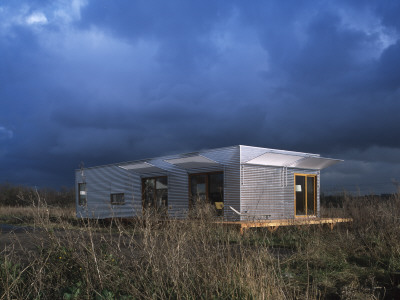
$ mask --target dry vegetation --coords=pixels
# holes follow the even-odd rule
[[[213,224],[211,215],[207,208],[199,209],[196,220],[162,222],[157,215],[148,215],[127,224],[114,219],[108,224],[88,220],[79,223],[71,216],[72,210],[52,208],[38,200],[31,208],[16,209],[11,207],[1,208],[1,215],[14,216],[26,223],[29,219],[35,228],[25,233],[1,233],[0,266],[0,295],[1,299],[191,299],[382,299],[398,299],[400,278],[400,198],[396,196],[387,200],[371,197],[356,198],[346,197],[340,209],[333,207],[324,210],[325,215],[353,217],[353,225],[339,225],[332,231],[326,227],[280,228],[273,233],[263,229],[247,231],[243,237],[236,231]]]

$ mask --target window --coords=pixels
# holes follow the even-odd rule
[[[144,178],[142,180],[142,205],[144,209],[149,208],[153,208],[159,211],[165,211],[168,206],[168,187],[167,176],[162,177]]]
[[[209,173],[193,174],[189,175],[189,184],[190,206],[193,207],[198,202],[206,203],[210,203],[214,205],[217,210],[218,215],[223,215],[224,189],[224,176],[223,172],[212,172],[214,173]]]
[[[78,187],[79,205],[82,206],[86,206],[87,202],[87,198],[86,183],[78,183]]]
[[[124,193],[112,193],[110,196],[111,204],[114,205],[123,205],[125,204],[125,200]]]

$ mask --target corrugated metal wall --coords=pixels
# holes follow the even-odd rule
[[[83,171],[84,178],[83,178],[80,170],[76,170],[76,199],[77,217],[99,218],[118,217],[128,217],[134,215],[138,209],[137,205],[137,195],[140,190],[140,178],[134,176],[129,172],[115,165],[85,169]],[[78,206],[78,182],[86,182],[87,200],[87,206]],[[111,193],[125,193],[125,205],[111,205],[110,196]]]
[[[294,191],[294,174],[312,174],[317,175],[317,216],[319,216],[320,206],[319,208],[320,179],[319,172],[315,171],[300,169],[287,169],[287,175],[284,168],[278,167],[272,167],[249,165],[242,165],[241,204],[241,212],[257,215],[256,219],[265,219],[265,215],[270,215],[269,219],[281,219],[294,218],[294,200],[295,196]],[[243,221],[248,218],[242,217]]]
[[[270,215],[269,219],[279,219],[294,218],[294,202],[295,198],[294,189],[294,174],[312,174],[317,175],[317,216],[319,216],[320,208],[320,171],[289,168],[250,165],[244,163],[259,156],[272,149],[245,146],[241,146],[241,193],[240,212],[257,215],[257,219],[265,219],[265,216]],[[294,153],[290,151],[278,151],[281,153]],[[295,153],[298,155],[307,155],[307,153]],[[245,215],[240,218],[244,220],[248,219]]]
[[[228,218],[233,219],[237,218],[230,209],[226,209],[229,205],[239,209],[240,205],[240,149],[238,145],[230,147],[201,151],[191,154],[196,155],[201,155],[219,163],[221,165],[204,168],[192,169],[186,170],[165,162],[164,160],[184,157],[186,154],[166,156],[148,160],[145,161],[155,166],[162,168],[166,172],[140,174],[117,167],[124,164],[119,164],[83,169],[84,177],[82,178],[80,169],[76,171],[76,191],[78,188],[78,183],[85,181],[87,186],[87,207],[82,207],[78,205],[78,190],[76,196],[77,216],[82,217],[102,218],[138,216],[142,213],[141,186],[141,178],[160,176],[168,176],[168,212],[171,217],[180,218],[185,217],[188,210],[189,202],[189,193],[188,180],[189,174],[217,171],[224,171],[224,200],[225,204],[224,215]],[[125,205],[110,205],[110,193],[125,193]]]
[[[201,155],[221,164],[219,165],[205,168],[189,169],[182,169],[163,160],[185,157],[189,154],[172,155],[147,160],[145,161],[166,171],[161,172],[142,174],[120,168],[125,163],[83,169],[84,179],[80,170],[76,170],[76,204],[78,217],[101,218],[140,216],[142,211],[141,179],[147,177],[168,176],[168,212],[171,217],[180,218],[185,218],[189,207],[189,191],[188,180],[189,174],[217,171],[224,171],[224,219],[229,220],[237,220],[241,218],[228,207],[230,206],[241,212],[252,213],[256,215],[270,215],[270,219],[294,218],[294,173],[317,174],[317,213],[319,217],[320,205],[320,180],[319,171],[277,167],[270,167],[244,164],[246,162],[272,149],[244,146],[234,146],[196,152],[189,155]],[[78,183],[85,181],[87,186],[87,207],[78,206]],[[125,205],[110,205],[110,193],[125,193]],[[285,153],[294,153],[289,151],[281,151]],[[241,219],[247,219],[242,215]]]

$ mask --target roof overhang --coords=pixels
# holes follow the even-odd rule
[[[220,164],[212,160],[200,155],[197,155],[193,156],[185,157],[181,158],[169,159],[165,160],[165,162],[169,163],[181,168],[186,169],[190,169],[203,168],[208,167],[219,166]]]
[[[294,167],[296,168],[309,169],[321,170],[338,163],[343,161],[343,160],[327,158],[319,157],[307,157],[298,161],[297,161]]]
[[[320,170],[335,164],[342,161],[337,159],[325,158],[317,156],[303,156],[288,154],[284,154],[268,152],[246,162],[245,164],[255,165],[272,166],[285,167],[307,169]]]
[[[166,172],[166,170],[155,166],[149,163],[145,162],[140,162],[138,163],[133,163],[125,165],[120,165],[119,167],[124,169],[127,170],[142,174],[145,173],[165,172]]]

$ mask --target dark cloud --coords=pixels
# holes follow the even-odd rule
[[[345,163],[324,172],[330,183],[344,186],[370,182],[390,182],[390,178],[400,178],[397,172],[400,143],[394,136],[400,129],[397,116],[400,92],[399,5],[394,2],[346,1],[331,2],[299,1],[255,1],[251,3],[218,1],[203,1],[196,3],[181,0],[164,2],[154,1],[102,1],[1,2],[0,7],[0,93],[0,161],[4,167],[0,173],[0,180],[33,185],[73,185],[73,171],[83,160],[87,166],[237,144],[244,144],[316,153],[346,159]]]
[[[400,42],[399,40],[394,44],[389,46],[382,54],[380,58],[378,69],[378,78],[380,85],[384,88],[388,90],[388,92],[392,91],[396,91],[400,86],[399,70],[400,64]]]

